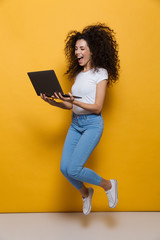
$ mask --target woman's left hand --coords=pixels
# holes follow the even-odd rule
[[[60,100],[68,102],[71,103],[73,103],[74,99],[75,100],[71,93],[69,93],[67,94],[71,97],[63,97],[61,93],[60,92],[56,93],[56,91],[53,96],[58,99],[62,99]]]

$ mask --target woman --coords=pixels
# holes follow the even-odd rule
[[[61,161],[61,171],[63,174],[76,189],[81,193],[83,201],[83,212],[86,216],[91,212],[91,201],[94,190],[91,187],[86,189],[84,182],[96,185],[102,187],[105,191],[107,195],[109,203],[109,207],[114,208],[117,204],[118,200],[117,187],[117,181],[114,179],[108,180],[103,178],[92,170],[85,167],[84,166],[90,155],[100,140],[103,130],[103,119],[101,113],[105,99],[106,87],[110,85],[118,80],[119,72],[118,46],[114,36],[114,31],[104,24],[97,24],[95,25],[88,26],[81,31],[83,32],[71,31],[66,38],[65,53],[68,60],[68,69],[66,73],[70,79],[74,79],[74,83],[72,87],[72,93],[69,93],[69,97],[64,97],[59,93],[54,93],[51,99],[41,93],[41,98],[51,105],[65,109],[73,109],[72,118],[72,122],[65,140]],[[63,101],[58,102],[54,99],[59,99]],[[81,96],[77,100],[74,96]]]

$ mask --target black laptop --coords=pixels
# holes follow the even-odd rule
[[[49,97],[51,97],[54,93],[55,92],[59,92],[61,93],[63,97],[69,97],[69,95],[65,94],[64,94],[57,77],[54,71],[55,70],[47,70],[43,71],[29,72],[27,73],[37,94],[39,97],[41,92],[42,93]],[[72,96],[75,98],[82,98],[79,96]]]

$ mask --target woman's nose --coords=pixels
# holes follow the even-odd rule
[[[80,53],[80,50],[78,49],[74,51],[76,52],[75,53],[76,55]]]

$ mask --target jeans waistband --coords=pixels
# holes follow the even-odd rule
[[[79,114],[81,115],[75,114],[73,111],[72,113],[72,117],[77,119],[81,118],[79,119],[87,119],[85,118],[89,117],[93,118],[91,117],[101,116],[101,112],[100,114],[93,114],[95,113],[91,114]]]

